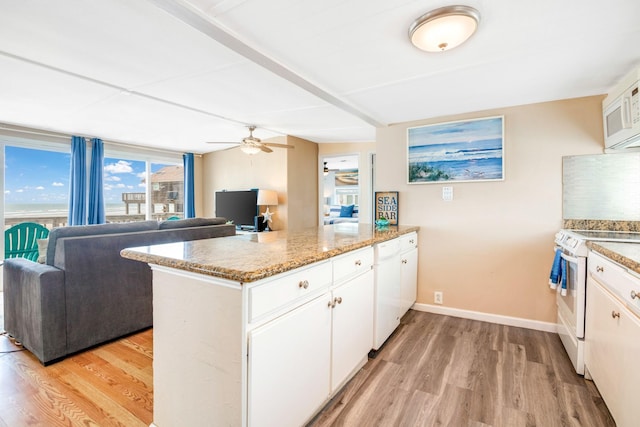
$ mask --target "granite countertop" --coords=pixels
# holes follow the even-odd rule
[[[298,231],[278,231],[244,234],[232,236],[132,248],[126,248],[120,252],[123,257],[130,259],[226,279],[242,283],[252,282],[380,242],[392,239],[404,234],[420,230],[415,226],[391,226],[383,230],[377,230],[372,224],[355,224],[345,223],[311,228]]]
[[[599,241],[588,241],[587,246],[591,249],[622,265],[631,271],[640,274],[640,243],[611,242]]]

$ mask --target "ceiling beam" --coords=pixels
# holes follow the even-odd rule
[[[385,125],[347,102],[321,88],[300,76],[281,64],[263,54],[240,40],[207,18],[189,5],[180,1],[170,0],[148,0],[180,21],[181,21],[245,58],[330,104],[358,118],[375,127],[384,127]]]

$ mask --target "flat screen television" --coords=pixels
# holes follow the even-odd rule
[[[217,217],[223,217],[235,224],[237,228],[254,228],[254,217],[258,215],[257,196],[257,190],[248,190],[246,191],[217,191],[215,194],[215,209]]]

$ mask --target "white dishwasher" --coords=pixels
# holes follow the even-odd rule
[[[397,238],[391,240],[379,243],[374,246],[375,293],[374,294],[374,326],[373,349],[377,351],[398,326],[400,321],[401,304],[400,285],[401,268],[400,253],[400,240]]]

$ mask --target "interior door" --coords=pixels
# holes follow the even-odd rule
[[[330,217],[337,216],[336,209],[343,205],[353,205],[359,209],[361,194],[360,195],[361,187],[359,177],[359,154],[343,154],[339,155],[326,156],[321,159],[322,176],[319,181],[320,209],[320,222],[322,226],[333,222]],[[344,222],[359,222],[360,215],[348,220],[341,218],[337,221]]]

